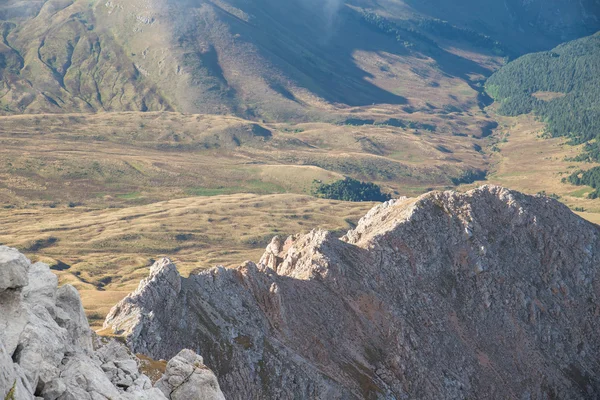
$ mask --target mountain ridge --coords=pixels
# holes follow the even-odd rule
[[[468,39],[477,34],[476,44],[505,40],[517,54],[558,44],[555,35],[547,35],[545,26],[574,27],[564,39],[579,37],[600,26],[594,12],[597,2],[589,0],[572,7],[559,0],[552,3],[563,10],[563,19],[553,16],[541,2],[510,3],[495,16],[481,11],[477,24],[467,18],[468,1],[444,15],[448,22],[438,19],[444,2],[419,3],[406,1],[387,1],[380,4],[367,0],[322,3],[311,0],[288,0],[284,11],[272,0],[262,0],[256,4],[235,0],[98,2],[47,0],[27,4],[12,0],[0,9],[3,41],[0,45],[1,108],[5,114],[50,112],[144,111],[173,110],[188,113],[234,114],[247,118],[272,120],[331,120],[355,107],[370,109],[373,104],[387,104],[399,111],[408,104],[413,108],[421,108],[426,101],[443,106],[466,107],[465,99],[454,100],[436,86],[428,86],[431,75],[441,86],[474,85],[502,63],[492,48],[472,46]],[[373,13],[393,24],[402,26],[402,40],[372,28],[360,15],[364,12]],[[432,94],[412,93],[415,82],[429,90]],[[436,43],[437,54],[426,50],[432,43]],[[408,65],[415,73],[411,76],[405,69]],[[585,21],[582,27],[574,21]]]
[[[133,350],[163,358],[186,346],[196,346],[216,373],[227,398],[291,398],[295,396],[315,398],[462,398],[485,393],[495,399],[508,393],[535,397],[584,398],[598,392],[600,383],[593,377],[594,357],[600,345],[593,335],[600,287],[597,269],[598,229],[552,199],[527,196],[498,187],[485,186],[465,194],[433,192],[416,199],[402,199],[377,206],[340,240],[321,230],[284,240],[274,239],[259,264],[249,262],[234,270],[218,268],[182,279],[168,259],[155,265],[149,278],[110,312],[104,326],[124,336]]]

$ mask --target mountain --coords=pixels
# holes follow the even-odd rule
[[[508,0],[504,1],[488,0],[479,1],[471,0],[465,0],[453,2],[442,0],[411,0],[406,2],[420,12],[428,16],[449,21],[456,25],[469,27],[477,31],[488,34],[506,44],[519,53],[525,53],[547,49],[561,43],[594,33],[600,29],[600,2],[596,0],[573,1],[569,0]],[[390,0],[386,3],[399,3]]]
[[[4,113],[14,113],[172,110],[189,113],[234,114],[251,119],[260,118],[275,121],[295,119],[332,120],[356,108],[373,110],[375,105],[385,104],[393,111],[421,109],[428,103],[438,108],[468,109],[479,101],[480,82],[501,64],[504,56],[552,46],[563,40],[588,34],[600,28],[598,0],[588,0],[574,3],[563,0],[543,1],[471,2],[389,0],[382,2],[369,1],[263,0],[145,0],[119,1],[50,0],[28,1],[7,0],[0,5],[0,83],[0,107]]]
[[[216,374],[227,399],[385,399],[538,398],[579,399],[596,398],[600,390],[598,377],[600,342],[597,333],[600,327],[599,227],[573,214],[567,207],[545,196],[528,196],[499,187],[484,186],[466,193],[433,192],[414,199],[400,198],[376,206],[340,240],[325,230],[273,240],[258,264],[248,262],[236,269],[216,268],[183,278],[167,258],[155,263],[136,291],[115,306],[107,317],[104,328],[124,337],[132,350],[156,358],[169,358],[184,348],[196,348]]]

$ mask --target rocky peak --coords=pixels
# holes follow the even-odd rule
[[[157,358],[170,358],[184,348],[196,349],[216,374],[227,398],[275,399],[294,398],[338,399],[473,398],[485,393],[492,398],[588,398],[600,392],[598,376],[600,343],[597,333],[600,329],[600,246],[597,226],[583,220],[559,203],[546,197],[525,195],[499,187],[485,186],[465,193],[433,192],[414,199],[400,199],[378,205],[340,240],[324,230],[271,242],[258,265],[248,262],[236,269],[216,268],[181,280],[180,291],[174,291],[166,280],[152,279],[112,310],[104,325],[124,334],[130,348]]]
[[[0,277],[0,291],[5,291],[8,289],[20,289],[28,284],[28,268],[29,264],[25,256],[16,250],[4,246],[0,246],[0,264],[2,267],[4,272]]]
[[[327,252],[323,247],[336,242],[330,232],[321,230],[314,230],[306,235],[298,235],[290,236],[285,242],[281,243],[279,238],[275,237],[269,246],[259,262],[259,266],[267,266],[273,269],[278,275],[287,276],[297,279],[312,279],[322,275],[326,275],[329,267],[329,263],[325,256]],[[274,256],[273,250],[273,246],[279,244],[279,250]]]
[[[148,279],[142,281],[142,285],[148,281],[155,279],[158,280],[163,280],[169,283],[173,288],[177,292],[180,288],[180,277],[177,271],[176,267],[169,258],[163,258],[158,261],[154,263],[150,269],[150,273]]]

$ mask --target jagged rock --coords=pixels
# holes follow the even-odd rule
[[[27,313],[21,302],[22,288],[29,283],[28,270],[29,263],[25,256],[21,254],[16,250],[4,246],[0,246],[0,340],[4,345],[5,350],[11,358],[18,345],[19,337],[27,322]]]
[[[56,378],[45,385],[41,393],[41,397],[45,399],[57,399],[63,395],[67,391],[67,387],[63,380],[59,378]]]
[[[150,379],[139,371],[137,358],[122,344],[114,340],[93,338],[77,290],[68,284],[58,288],[58,281],[47,265],[40,263],[32,264],[16,250],[0,246],[0,370],[0,399],[4,399],[10,393],[17,400],[25,400],[41,398],[48,400],[92,400],[101,399],[124,400],[167,400],[160,389],[153,388]],[[206,387],[186,387],[186,393],[212,393],[215,382],[205,379]],[[197,379],[195,383],[205,382]]]
[[[276,269],[281,260],[280,254],[283,249],[283,244],[279,236],[275,236],[267,247],[259,262],[259,264],[263,265],[274,270]]]
[[[156,387],[160,389],[169,399],[176,400],[225,400],[220,388],[216,377],[213,372],[204,365],[202,357],[197,355],[192,351],[188,349],[184,349],[169,361],[167,365],[166,372],[162,379],[157,382]]]
[[[70,338],[72,339],[72,345],[87,351],[92,351],[91,338],[91,331],[81,301],[79,294],[73,286],[69,285],[64,285],[57,290],[56,295],[57,314],[55,318],[59,326],[66,329]]]
[[[271,243],[259,266],[249,262],[236,269],[217,268],[181,279],[170,261],[162,260],[153,265],[150,277],[110,312],[104,325],[125,335],[130,349],[166,360],[186,348],[196,349],[215,372],[227,399],[381,399],[548,398],[571,399],[598,398],[600,391],[600,335],[600,229],[572,213],[567,207],[549,198],[528,196],[499,187],[485,186],[466,193],[436,192],[413,199],[391,201],[375,207],[341,241],[328,232],[315,231],[292,240],[285,252],[279,239]]]
[[[4,291],[8,289],[18,289],[28,285],[28,269],[29,263],[25,256],[17,251],[16,249],[12,249],[5,246],[0,246],[0,291]]]
[[[0,388],[4,389],[0,393],[0,398],[2,398],[9,392],[5,389],[11,390],[17,379],[13,365],[13,361],[12,361],[11,356],[7,351],[2,341],[0,341]]]
[[[76,399],[86,400],[90,399],[101,398],[122,398],[118,389],[112,383],[99,366],[91,361],[87,358],[77,354],[66,359],[61,366],[61,378],[64,382],[66,386],[66,391],[62,396],[65,400]]]

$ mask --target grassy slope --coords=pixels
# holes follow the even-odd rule
[[[86,1],[68,1],[48,0],[39,7],[26,2],[0,7],[4,16],[0,21],[0,31],[2,35],[0,48],[0,91],[0,109],[7,113],[77,111],[81,112],[123,110],[170,109],[169,104],[150,81],[143,77],[111,33],[97,28],[94,12]],[[21,7],[32,14],[24,18],[20,16]]]
[[[600,222],[600,203],[596,200],[591,200],[586,198],[587,193],[593,189],[574,186],[568,183],[562,183],[562,178],[567,176],[574,171],[582,168],[586,169],[599,164],[568,161],[581,152],[581,146],[570,146],[565,138],[544,138],[545,125],[530,115],[525,115],[517,117],[507,117],[494,114],[500,124],[494,135],[490,138],[486,150],[492,154],[490,162],[491,166],[488,178],[489,183],[500,185],[531,194],[544,192],[548,195],[556,195],[559,200],[573,209],[584,209],[584,212],[577,212],[583,217],[595,223]],[[462,189],[467,190],[474,185],[463,185]]]
[[[183,273],[220,264],[228,266],[236,265],[246,259],[258,261],[263,249],[274,235],[286,235],[298,232],[306,232],[317,227],[333,230],[348,230],[371,207],[371,203],[349,203],[315,199],[307,196],[289,194],[260,196],[241,195],[187,198],[119,209],[95,210],[81,207],[75,208],[0,210],[0,223],[3,227],[0,242],[18,247],[35,260],[41,260],[66,270],[57,272],[62,283],[73,283],[80,291],[89,315],[105,315],[108,309],[135,287],[141,278],[147,275],[147,266],[159,256],[170,256]]]
[[[306,196],[314,179],[333,181],[345,174],[378,182],[386,189],[408,195],[419,194],[431,187],[447,187],[464,168],[485,168],[486,158],[472,147],[482,139],[452,135],[457,128],[476,136],[482,131],[479,126],[457,123],[469,117],[456,114],[450,119],[436,118],[436,132],[383,125],[340,125],[324,123],[286,124],[258,124],[235,117],[157,112],[123,113],[44,115],[0,117],[0,220],[3,228],[0,243],[18,247],[28,255],[66,269],[59,273],[63,282],[72,282],[80,289],[90,316],[102,316],[115,301],[132,289],[145,274],[150,260],[162,255],[172,256],[184,271],[219,264],[233,265],[245,259],[257,260],[268,240],[275,234],[289,234],[319,227],[333,230],[348,229],[372,204],[325,201]],[[410,116],[415,122],[427,117],[416,113]]]
[[[258,124],[234,117],[194,115],[171,113],[113,113],[90,115],[51,115],[0,117],[0,155],[0,196],[5,206],[66,206],[70,204],[103,207],[147,203],[192,195],[209,195],[245,192],[261,194],[283,192],[308,193],[313,179],[329,181],[347,175],[380,183],[387,189],[404,194],[419,193],[429,187],[451,186],[451,178],[459,176],[467,169],[485,169],[487,159],[472,147],[480,140],[451,134],[457,128],[463,128],[462,132],[479,133],[477,125],[459,126],[458,122],[469,117],[456,116],[449,120],[440,119],[435,133],[423,129],[373,125],[356,126],[319,123],[295,124]]]
[[[384,103],[388,112],[400,113],[407,107],[427,111],[452,107],[467,110],[477,105],[477,90],[473,85],[501,63],[500,58],[456,40],[433,52],[411,49],[371,27],[360,19],[360,8],[343,6],[332,15],[321,6],[307,7],[305,1],[288,0],[284,9],[271,0],[250,3],[235,1],[203,1],[167,4],[159,1],[102,2],[46,0],[41,8],[29,7],[30,15],[24,17],[14,10],[24,6],[20,2],[8,12],[0,13],[4,43],[0,45],[2,82],[0,104],[6,113],[173,110],[193,113],[230,114],[273,121],[302,120],[338,121],[357,108],[371,112]],[[396,15],[410,19],[414,13]],[[379,6],[374,11],[390,13]],[[368,1],[361,6],[373,7]]]
[[[566,0],[539,1],[502,5],[490,0],[484,6],[471,0],[449,3],[445,1],[369,1],[343,2],[333,10],[326,3],[303,0],[286,0],[283,8],[280,0],[259,0],[251,2],[237,0],[155,1],[135,0],[128,1],[48,0],[29,2],[10,0],[0,4],[0,108],[6,113],[173,110],[193,113],[230,114],[273,121],[300,120],[334,120],[344,116],[355,107],[371,111],[383,103],[396,113],[406,108],[428,110],[452,107],[466,110],[477,104],[477,83],[500,65],[502,59],[489,50],[442,30],[424,28],[417,21],[434,17],[446,19],[452,24],[491,36],[515,53],[556,44],[558,30],[573,38],[587,33],[599,24],[593,19],[597,6],[590,1],[581,1],[577,5],[565,4]],[[361,18],[362,9],[381,15],[392,22],[412,24],[419,34],[410,34],[400,40],[375,29]],[[560,20],[549,11],[561,8]]]

